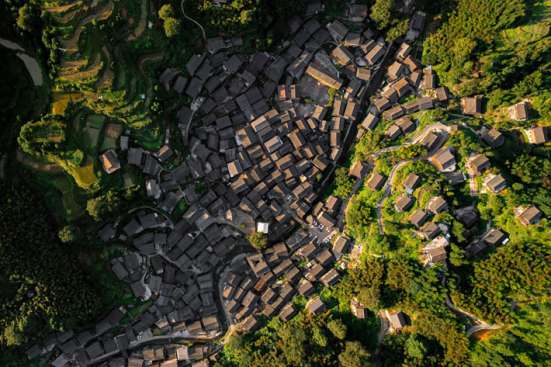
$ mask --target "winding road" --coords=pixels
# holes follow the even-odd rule
[[[186,0],[181,0],[180,6],[182,13],[183,17],[188,20],[195,24],[200,28],[202,35],[203,40],[206,44],[207,40],[206,33],[204,28],[199,22],[192,18],[187,15],[186,15],[184,7],[185,1]]]
[[[495,324],[490,324],[483,320],[478,318],[477,316],[454,305],[451,301],[447,294],[445,299],[446,305],[450,310],[458,315],[466,318],[470,320],[473,324],[466,332],[467,336],[469,337],[475,333],[484,330],[497,330],[503,327],[503,325]]]
[[[379,234],[384,235],[384,222],[382,218],[382,208],[386,199],[392,194],[392,182],[396,172],[409,163],[423,159],[426,159],[436,152],[445,143],[446,139],[441,139],[436,147],[431,150],[425,157],[417,157],[412,159],[399,161],[391,170],[383,188],[384,192],[383,197],[377,202],[376,209],[377,220],[378,224]],[[397,150],[401,148],[413,145],[418,143],[428,134],[435,131],[439,132],[444,131],[449,134],[453,128],[453,126],[448,126],[438,122],[439,123],[432,124],[426,127],[422,131],[409,141],[401,145],[384,148],[374,153],[370,154],[370,159],[374,160],[383,154]]]

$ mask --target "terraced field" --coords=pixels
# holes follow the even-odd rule
[[[58,165],[69,175],[76,186],[88,190],[98,182],[101,175],[98,159],[98,155],[102,149],[119,143],[115,141],[106,144],[101,130],[86,124],[71,124],[81,118],[81,112],[85,112],[85,116],[96,116],[104,122],[114,122],[131,127],[135,132],[137,139],[144,139],[147,146],[156,146],[162,137],[159,134],[139,131],[152,124],[149,109],[153,92],[153,83],[145,76],[147,67],[151,67],[162,60],[162,53],[147,51],[137,57],[130,43],[140,41],[147,29],[148,20],[153,11],[149,0],[143,0],[140,4],[99,0],[81,0],[68,4],[47,7],[43,9],[51,15],[52,26],[57,30],[57,37],[60,44],[61,58],[56,76],[51,82],[52,103],[50,110],[52,114],[67,117],[69,136],[77,137],[88,136],[87,140],[76,138],[70,142],[85,153],[83,163],[78,167],[65,163],[62,158],[56,159]],[[115,44],[106,39],[121,31],[113,29],[116,19],[126,19],[127,23],[123,44]],[[133,9],[132,18],[127,17],[127,9]]]

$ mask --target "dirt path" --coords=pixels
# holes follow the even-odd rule
[[[114,78],[114,74],[111,65],[111,55],[107,47],[103,46],[101,50],[106,60],[105,63],[105,67],[103,72],[101,76],[96,83],[96,87],[99,89],[103,88],[107,88],[111,86]]]
[[[182,0],[180,4],[181,11],[184,18],[190,21],[199,27],[201,31],[203,40],[206,44],[207,40],[206,33],[204,28],[199,22],[192,18],[186,15],[184,7],[185,1],[186,0]]]
[[[127,41],[130,42],[136,40],[144,32],[147,25],[148,11],[148,0],[142,0],[142,2],[140,12],[140,18],[139,22],[137,26],[132,33],[128,36]]]
[[[467,336],[470,336],[477,332],[484,330],[498,330],[504,326],[497,324],[490,324],[483,320],[478,318],[477,316],[473,314],[454,305],[447,294],[445,299],[446,305],[450,310],[458,315],[466,318],[470,320],[473,324],[466,332]]]
[[[23,47],[16,43],[12,41],[6,39],[0,38],[0,45],[6,48],[11,50],[16,51],[16,55],[24,64],[31,77],[32,81],[35,86],[43,86],[43,78],[42,69],[40,65],[36,59],[28,55]]]
[[[420,159],[418,158],[414,159],[401,161],[393,167],[383,188],[384,192],[383,196],[377,203],[376,208],[377,220],[380,234],[384,236],[384,221],[382,217],[382,208],[386,200],[392,193],[392,182],[397,171],[404,167],[407,164],[414,161]]]
[[[63,168],[56,164],[52,163],[48,163],[40,162],[28,156],[24,153],[21,150],[17,149],[16,154],[16,159],[21,163],[26,166],[38,171],[48,173],[62,173],[64,172]]]
[[[43,86],[43,77],[42,70],[37,60],[25,53],[20,52],[15,55],[22,60],[30,75],[32,79],[35,86]]]

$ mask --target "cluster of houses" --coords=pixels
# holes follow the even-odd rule
[[[451,96],[445,87],[438,87],[434,71],[414,58],[412,44],[424,27],[425,14],[418,12],[412,16],[405,43],[394,48],[366,27],[368,5],[351,4],[346,17],[323,25],[314,18],[291,17],[288,24],[292,37],[276,56],[261,51],[252,55],[241,54],[242,38],[208,38],[206,53],[192,56],[183,69],[167,68],[158,80],[165,90],[192,101],[179,109],[175,117],[189,155],[180,158],[167,142],[156,152],[133,146],[130,136],[121,134],[118,149],[103,151],[99,159],[106,174],[115,174],[125,164],[137,167],[144,175],[146,193],[155,207],[135,211],[115,223],[105,224],[98,236],[104,241],[122,241],[130,245],[127,252],[111,260],[111,268],[116,277],[128,284],[133,294],[146,305],[142,312],[131,317],[126,309],[116,309],[94,327],[80,333],[60,333],[28,351],[29,358],[48,356],[55,367],[71,366],[140,367],[207,366],[215,348],[212,344],[232,323],[245,333],[259,327],[261,317],[278,317],[288,321],[297,311],[292,301],[297,294],[309,298],[305,308],[314,315],[327,308],[315,291],[335,284],[340,276],[337,263],[352,249],[353,242],[338,231],[345,203],[337,197],[322,198],[321,194],[353,142],[384,120],[391,122],[384,135],[391,141],[415,130],[417,124],[407,115],[446,103]],[[417,210],[408,217],[420,237],[428,241],[421,254],[427,265],[445,262],[449,236],[447,226],[429,221],[432,216],[449,209],[446,201],[438,195],[430,200],[426,208]],[[420,142],[431,153],[431,161],[440,171],[454,174],[457,166],[452,148],[438,149],[443,137],[431,131]],[[406,192],[395,201],[396,211],[410,211],[414,202],[413,193],[422,179],[413,173],[403,183]],[[245,236],[256,231],[266,234],[271,246],[253,254]],[[474,256],[489,245],[506,242],[498,229],[485,235],[472,249]],[[542,215],[535,207],[517,208],[518,219],[525,224],[536,223]],[[454,214],[463,224],[473,226],[479,215],[470,207],[455,210]],[[477,175],[489,167],[483,155],[469,158],[468,169]],[[488,175],[484,182],[490,191],[499,192],[506,186],[500,175]],[[481,98],[475,97],[462,102],[464,113],[475,115],[481,108]],[[402,313],[386,314],[392,329],[398,331],[408,323]],[[503,144],[503,136],[493,128],[481,136],[490,146]],[[370,170],[366,162],[356,162],[349,174],[361,181]],[[387,179],[374,171],[366,185],[373,190],[381,190]],[[306,14],[315,15],[323,9],[322,1],[311,1]],[[535,142],[547,139],[547,132],[536,129],[527,133]],[[351,308],[357,317],[365,317],[365,307],[356,302]],[[176,209],[184,207],[183,214],[173,222]],[[175,342],[179,339],[196,343],[191,346]],[[523,117],[521,109],[514,116]]]
[[[226,312],[232,317],[232,322],[240,325],[241,330],[248,332],[259,326],[259,316],[269,317],[278,316],[285,322],[298,312],[292,302],[292,298],[298,294],[308,298],[307,308],[313,315],[323,311],[325,304],[317,297],[311,297],[320,286],[332,286],[339,280],[340,274],[335,265],[336,261],[351,250],[352,244],[350,239],[340,234],[336,234],[331,247],[328,243],[321,243],[307,231],[302,229],[297,231],[283,242],[277,243],[264,252],[250,255],[233,264],[230,270],[222,280],[222,295]]]

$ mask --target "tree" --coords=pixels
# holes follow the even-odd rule
[[[357,341],[348,341],[345,343],[345,347],[344,351],[339,354],[338,359],[341,367],[366,367],[370,365],[369,360],[370,356],[369,352],[365,349],[361,343]]]
[[[345,340],[347,332],[347,328],[345,324],[339,319],[333,319],[327,322],[327,327],[330,332],[337,338],[341,340]]]
[[[159,18],[163,20],[174,17],[174,10],[171,4],[166,4],[162,5],[158,12]]]
[[[165,33],[168,38],[171,38],[179,34],[180,30],[180,25],[181,25],[179,20],[171,17],[165,19],[163,25]]]
[[[248,236],[247,237],[247,238],[251,244],[251,245],[257,249],[262,249],[266,248],[268,243],[268,239],[266,234],[261,232],[255,232]]]
[[[394,0],[376,0],[374,4],[371,8],[371,19],[376,22],[377,28],[380,30],[387,28],[391,24],[392,18],[392,10],[394,6]]]
[[[19,28],[26,31],[31,31],[33,28],[33,24],[35,16],[35,12],[31,5],[28,3],[19,8],[16,23]]]
[[[422,340],[415,334],[411,334],[409,338],[406,341],[405,346],[405,350],[408,356],[414,359],[419,361],[423,360],[426,353],[427,349]]]
[[[77,240],[79,236],[79,231],[77,227],[70,225],[66,225],[61,229],[59,230],[58,235],[59,239],[64,243],[68,243],[73,242]]]
[[[334,196],[344,199],[348,197],[351,194],[354,183],[354,180],[348,175],[348,171],[345,167],[341,167],[336,170],[335,175],[335,185]]]
[[[451,264],[456,267],[463,265],[468,263],[465,259],[465,251],[455,244],[451,244],[451,248],[450,255],[449,259]]]
[[[316,325],[312,330],[312,339],[314,343],[322,347],[326,347],[328,344],[328,339],[324,332],[321,328]]]
[[[390,28],[387,32],[386,39],[389,42],[391,42],[402,36],[406,34],[409,28],[409,19],[403,19]]]
[[[117,208],[120,203],[120,200],[115,191],[109,191],[105,194],[88,200],[87,203],[86,209],[88,213],[95,221],[99,221],[106,215],[112,212]]]

